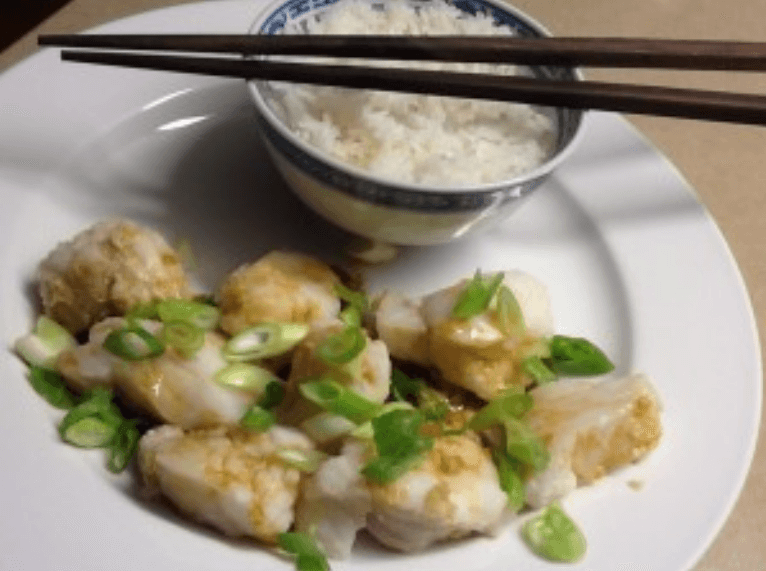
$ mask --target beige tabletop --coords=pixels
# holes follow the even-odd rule
[[[766,128],[631,116],[631,121],[673,162],[696,190],[722,230],[744,275],[755,309],[758,327],[766,323],[766,223]],[[514,0],[514,4],[544,23],[557,35],[629,36],[750,40],[766,40],[766,0],[602,0]],[[762,427],[754,462],[742,494],[720,535],[696,567],[695,571],[766,571],[766,443]],[[39,32],[76,32],[104,22],[155,8],[180,3],[184,0],[74,0],[34,30],[0,54],[0,72],[36,51],[35,38]],[[766,75],[707,72],[609,72],[589,73],[589,77],[649,82],[681,86],[717,88],[766,93]]]

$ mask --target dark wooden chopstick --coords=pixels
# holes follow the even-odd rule
[[[503,62],[533,65],[556,65],[598,67],[695,69],[704,70],[766,71],[766,42],[750,42],[624,38],[606,38],[558,37],[534,38],[479,36],[448,36],[408,37],[396,36],[238,35],[80,35],[41,35],[38,39],[39,45],[69,47],[170,51],[190,51],[214,53],[310,55],[411,60],[430,60],[472,62]]]
[[[277,80],[404,92],[427,93],[484,99],[516,101],[549,106],[603,110],[749,124],[766,125],[766,96],[648,86],[582,81],[557,81],[523,77],[406,69],[296,64],[263,60],[118,53],[98,51],[64,51],[60,54],[63,60],[140,68],[253,79]]]

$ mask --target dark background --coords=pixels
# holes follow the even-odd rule
[[[4,14],[0,19],[0,51],[5,49],[42,21],[69,2],[69,0],[20,0],[15,3],[11,9],[6,9]]]

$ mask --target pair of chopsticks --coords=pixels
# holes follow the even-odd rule
[[[525,77],[394,68],[276,62],[263,59],[246,59],[240,56],[267,55],[293,55],[404,60],[501,63],[505,64],[698,70],[766,71],[766,43],[695,40],[666,40],[615,38],[545,38],[441,36],[406,37],[398,36],[237,35],[40,35],[39,45],[78,48],[98,48],[89,50],[62,50],[61,59],[70,61],[253,79],[287,81],[348,87],[521,102],[547,106],[601,110],[760,125],[766,125],[766,96],[632,84],[544,79]],[[211,54],[233,54],[240,57],[181,56],[164,54],[117,53],[101,49],[200,52]]]

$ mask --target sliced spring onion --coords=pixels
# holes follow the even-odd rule
[[[459,319],[468,319],[484,312],[487,308],[501,283],[503,279],[503,274],[501,271],[491,278],[485,278],[479,270],[460,293],[456,302],[452,309],[452,317]]]
[[[353,326],[346,326],[343,330],[324,339],[317,347],[316,351],[318,356],[327,363],[333,365],[339,365],[347,363],[351,361],[363,351],[366,345],[366,340],[361,328]]]
[[[205,330],[197,326],[184,321],[172,321],[164,323],[160,333],[160,338],[166,345],[174,348],[183,358],[188,359],[193,358],[203,346],[205,342]]]
[[[396,400],[403,401],[410,399],[416,399],[425,385],[425,382],[421,379],[415,378],[411,378],[399,369],[393,368],[391,376],[391,391],[392,395]]]
[[[287,532],[282,533],[277,536],[278,545],[286,552],[295,556],[296,567],[298,571],[329,571],[330,568],[325,555],[319,548],[311,536],[303,532]]]
[[[408,471],[418,466],[424,459],[424,455],[433,447],[434,439],[421,434],[420,431],[425,419],[419,410],[394,410],[376,417],[372,420],[374,439],[378,453],[377,457],[372,460],[362,469],[362,473],[370,480],[380,483],[384,483],[394,481]]]
[[[554,502],[543,510],[541,514],[528,520],[521,529],[522,538],[534,553],[550,561],[574,563],[582,558],[586,551],[586,541],[584,535],[558,504]]]
[[[337,382],[329,379],[321,379],[314,381],[306,382],[299,384],[299,390],[304,397],[327,411],[344,417],[356,423],[366,422],[376,416],[381,408],[380,404],[372,401]]]
[[[316,471],[320,465],[328,456],[325,452],[317,450],[293,449],[285,448],[276,451],[276,455],[281,459],[289,466],[306,473],[312,473]]]
[[[354,306],[349,306],[340,311],[339,317],[346,325],[350,327],[357,328],[361,327],[362,323],[362,314],[359,308]]]
[[[118,409],[112,402],[112,394],[110,390],[97,387],[86,394],[81,402],[67,413],[60,423],[58,428],[61,438],[65,441],[76,446],[92,448],[105,446],[111,442],[124,419]]]
[[[470,429],[477,431],[484,430],[495,424],[503,425],[507,419],[516,419],[524,415],[533,405],[533,400],[530,395],[521,391],[516,391],[512,389],[508,389],[499,396],[493,399],[473,416],[469,423]]]
[[[249,392],[257,395],[262,396],[270,382],[278,382],[277,377],[270,371],[262,367],[246,363],[232,363],[215,372],[214,381],[219,384],[228,387]]]
[[[362,313],[369,309],[370,304],[368,296],[363,292],[353,290],[341,284],[335,284],[333,288],[336,295],[342,300],[351,306],[359,309]]]
[[[418,407],[423,413],[426,420],[431,421],[441,421],[446,417],[450,410],[451,406],[449,400],[443,395],[437,391],[425,385],[421,390],[418,396]]]
[[[53,347],[62,350],[76,345],[76,341],[73,335],[65,328],[49,317],[42,315],[37,320],[34,331],[37,335]]]
[[[156,312],[162,322],[167,323],[181,321],[185,322],[205,330],[211,330],[217,327],[220,317],[220,311],[214,306],[196,301],[177,298],[168,298],[159,301],[156,305]]]
[[[276,418],[273,412],[265,409],[257,405],[253,405],[243,416],[240,420],[240,425],[252,431],[261,432],[265,431],[275,424]]]
[[[555,373],[550,369],[547,366],[540,357],[534,356],[526,358],[522,363],[522,369],[527,374],[539,385],[545,384],[555,381],[557,377]]]
[[[322,412],[311,417],[301,423],[300,428],[315,442],[319,444],[327,443],[345,435],[349,434],[357,428],[357,425],[343,416],[332,414],[328,412]]]
[[[259,406],[268,410],[275,408],[283,401],[285,394],[285,389],[283,383],[278,380],[273,380],[267,384],[258,402]]]
[[[42,396],[48,403],[55,407],[62,409],[70,409],[74,407],[76,403],[76,398],[67,388],[61,376],[58,372],[40,367],[32,366],[29,372],[29,377],[30,383],[36,392]]]
[[[607,373],[613,370],[614,366],[602,351],[587,339],[556,335],[551,339],[550,346],[551,353],[550,362],[552,370],[560,375],[583,376],[592,376]]]
[[[155,300],[150,302],[140,302],[131,307],[126,313],[125,318],[130,324],[137,320],[145,320],[143,319],[155,320],[158,318],[157,307],[159,300]]]
[[[524,422],[516,418],[506,418],[503,423],[505,434],[505,451],[508,456],[530,467],[536,472],[540,472],[546,468],[550,460],[550,455],[545,444],[539,436]]]
[[[72,445],[85,448],[99,448],[104,447],[112,441],[118,428],[94,416],[89,416],[72,423],[63,430],[61,434],[63,440]]]
[[[108,335],[103,344],[104,348],[116,355],[126,360],[141,360],[153,358],[161,355],[164,351],[164,347],[157,338],[141,327],[133,325],[112,332]]]
[[[371,421],[366,421],[355,428],[350,432],[351,436],[360,439],[369,440],[374,438],[374,430]],[[393,401],[382,405],[380,410],[377,416],[387,413],[394,410],[413,410],[414,407],[408,402],[404,401]]]
[[[18,339],[14,347],[18,354],[30,365],[41,367],[52,368],[55,364],[57,358],[63,351],[76,345],[76,340],[67,330],[52,319],[46,316],[40,316],[37,321],[32,333]]]
[[[492,450],[492,457],[497,469],[500,487],[505,491],[508,498],[508,506],[514,512],[519,512],[525,503],[525,486],[520,474],[520,468],[517,462],[507,456],[503,450],[497,449]]]
[[[140,435],[134,421],[125,420],[117,429],[113,439],[108,446],[109,454],[107,462],[107,466],[110,471],[114,473],[119,473],[124,471],[137,448]]]
[[[344,301],[346,305],[339,315],[340,319],[349,327],[357,328],[361,327],[363,315],[370,308],[370,302],[368,296],[363,292],[353,290],[341,284],[334,284],[334,293]]]
[[[224,358],[230,361],[248,361],[266,358],[284,354],[305,338],[309,331],[309,325],[298,323],[263,323],[243,330],[228,340],[223,349]]]
[[[504,285],[500,285],[497,294],[497,312],[500,330],[507,335],[516,337],[522,335],[526,328],[522,311],[519,303],[511,289]]]
[[[140,435],[134,421],[125,419],[117,406],[112,401],[113,395],[110,389],[98,387],[84,393],[81,402],[67,413],[58,426],[59,434],[63,440],[75,446],[87,448],[106,448],[109,454],[106,466],[111,472],[118,473],[124,470],[136,451]]]

